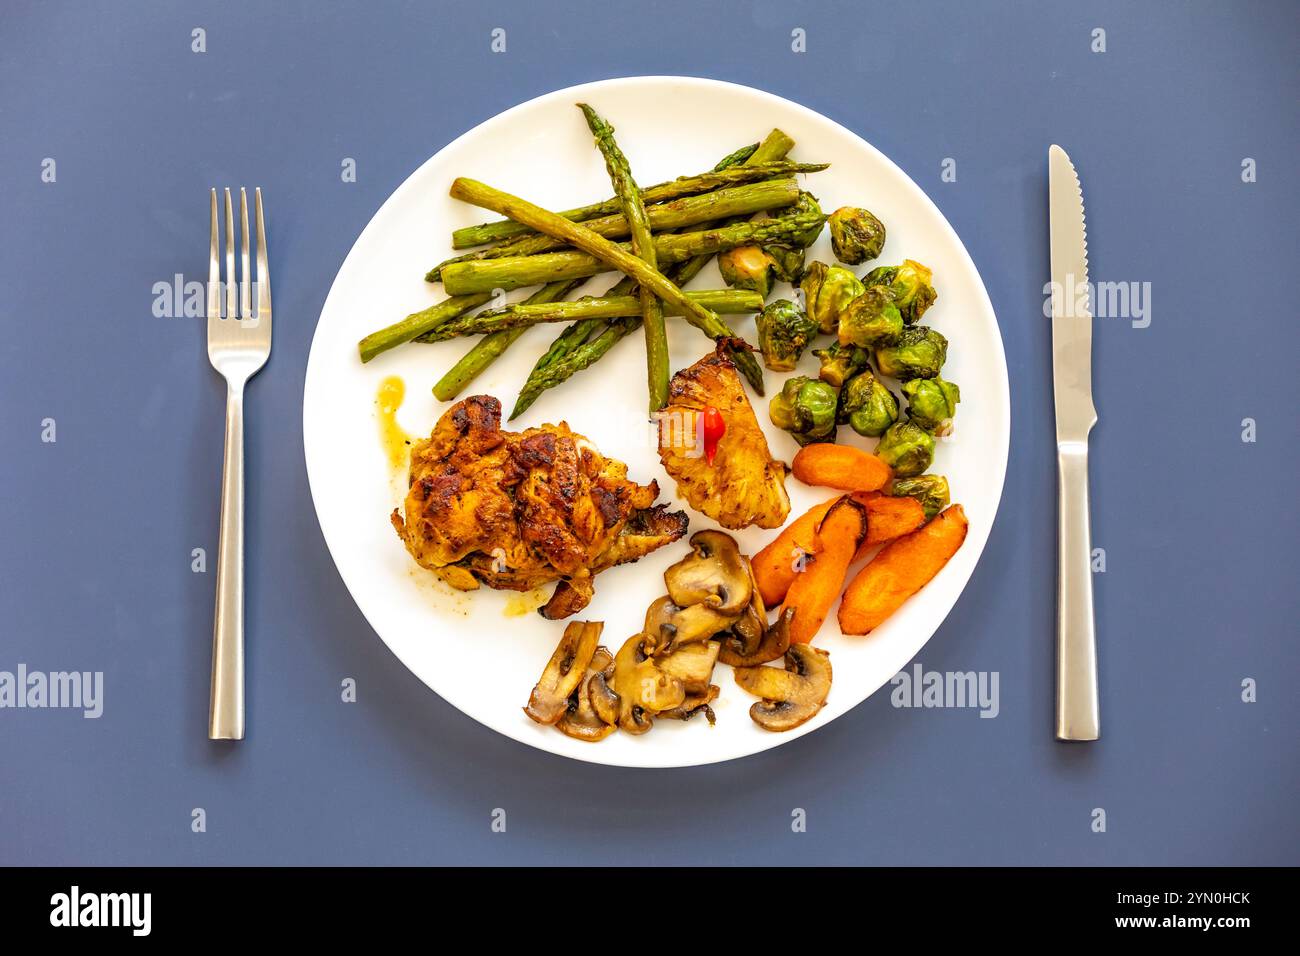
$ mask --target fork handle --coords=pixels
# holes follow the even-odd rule
[[[1096,740],[1100,733],[1096,654],[1091,569],[1087,444],[1080,442],[1058,444],[1059,518],[1056,737],[1061,740]]]
[[[243,381],[228,382],[218,558],[214,622],[209,731],[209,739],[243,739],[245,734],[244,667],[244,490]]]

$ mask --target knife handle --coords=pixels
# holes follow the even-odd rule
[[[1087,442],[1062,442],[1058,444],[1059,514],[1056,736],[1059,740],[1096,740],[1100,734],[1095,635],[1092,590],[1088,487]]]

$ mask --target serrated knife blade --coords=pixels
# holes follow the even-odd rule
[[[1088,435],[1097,419],[1092,397],[1091,365],[1092,337],[1085,215],[1081,188],[1075,168],[1063,148],[1054,145],[1049,148],[1049,196],[1053,377],[1058,459],[1059,516],[1056,737],[1061,740],[1096,740],[1100,733],[1095,634],[1091,580],[1091,554],[1088,483]]]

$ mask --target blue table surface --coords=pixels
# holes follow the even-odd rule
[[[66,710],[0,709],[0,864],[443,863],[1298,864],[1296,504],[1284,485],[1297,474],[1294,276],[1299,210],[1295,180],[1300,10],[1294,2],[917,3],[880,6],[774,0],[716,6],[665,0],[646,7],[601,3],[16,3],[0,32],[0,178],[9,225],[0,235],[0,490],[0,669],[103,671],[103,717]],[[354,606],[325,548],[308,494],[300,431],[303,376],[315,322],[338,266],[375,209],[416,166],[456,136],[513,104],[569,84],[646,72],[702,75],[753,85],[801,102],[857,131],[892,158],[933,198],[969,247],[999,315],[1012,386],[1013,433],[1004,499],[988,547],[962,599],[919,659],[927,670],[998,672],[1001,711],[894,708],[884,691],[814,735],[756,757],[681,771],[615,770],[546,755],[484,729],[425,688],[383,646]],[[1048,324],[1041,316],[1047,271],[1046,147],[1062,143],[1082,170],[1094,281],[1150,283],[1150,325],[1100,317],[1095,324],[1096,429],[1092,439],[1093,536],[1107,563],[1095,577],[1105,738],[1089,746],[1053,742],[1055,483]],[[154,283],[205,279],[208,186],[260,183],[268,198],[277,315],[274,358],[248,390],[249,738],[237,746],[205,740],[224,386],[206,364],[201,320],[153,317]],[[195,547],[209,554],[209,573],[190,571]],[[341,701],[343,679],[356,680],[357,702]],[[356,160],[356,182],[341,181],[343,158]],[[505,29],[505,53],[490,50],[493,29]],[[41,441],[43,419],[56,421],[56,442]],[[806,31],[806,53],[791,51],[794,29]]]

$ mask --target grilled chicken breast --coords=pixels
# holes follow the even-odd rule
[[[676,374],[670,382],[669,405],[660,414],[659,447],[662,464],[677,483],[677,493],[696,509],[730,530],[756,525],[762,528],[780,528],[791,510],[784,484],[787,466],[773,458],[735,367],[722,342],[715,352]],[[718,408],[725,426],[711,464],[704,451],[702,420],[706,407]]]
[[[564,422],[516,433],[500,430],[501,404],[492,396],[473,396],[454,405],[437,422],[429,439],[412,444],[405,513],[395,508],[390,520],[415,560],[453,586],[467,591],[484,584],[497,589],[529,590],[553,581],[562,582],[540,613],[555,620],[585,608],[593,593],[593,576],[603,569],[637,559],[683,536],[688,524],[686,515],[653,504],[658,495],[658,484],[640,485],[626,478],[626,464],[601,455],[584,436],[572,432]]]

